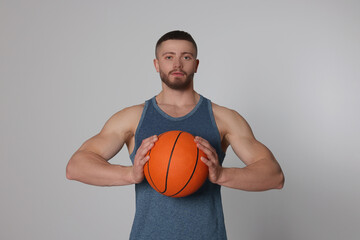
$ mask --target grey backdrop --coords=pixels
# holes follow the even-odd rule
[[[283,0],[243,1],[122,1],[70,0],[66,1],[24,0],[0,0],[0,109],[1,113],[0,178],[1,195],[0,214],[0,239],[88,239],[128,239],[134,213],[134,186],[116,187],[94,187],[65,179],[65,167],[73,152],[87,139],[97,133],[112,114],[127,106],[141,103],[160,91],[160,80],[153,67],[154,45],[158,38],[167,31],[181,29],[190,32],[198,43],[200,65],[194,81],[197,91],[217,103],[236,110],[248,120],[257,138],[270,148],[280,163],[286,175],[286,186],[282,191],[246,192],[223,188],[223,202],[229,239],[260,240],[356,240],[360,233],[359,187],[360,99],[360,1],[287,1]],[[128,154],[125,148],[110,162],[130,165]],[[226,166],[243,166],[229,149],[225,162]]]

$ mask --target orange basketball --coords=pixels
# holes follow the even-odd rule
[[[189,133],[182,131],[169,131],[158,136],[158,140],[153,147],[148,153],[150,157],[149,161],[144,166],[144,173],[147,180],[152,187],[161,194],[172,197],[182,197],[187,196],[197,191],[203,184],[207,178],[208,174],[208,168],[200,159],[201,156],[207,157],[200,149],[198,149],[194,140],[194,136]]]

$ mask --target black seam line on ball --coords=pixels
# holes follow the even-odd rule
[[[160,192],[161,192],[157,187],[152,179],[150,172],[150,166],[149,166],[151,161],[150,161],[151,157],[148,162],[146,163],[147,165],[148,174],[153,185],[159,193]],[[160,133],[162,134],[158,135],[158,138],[161,138],[159,137],[165,133]],[[151,154],[151,150],[153,149],[150,149],[149,154],[150,158],[151,156],[150,156]]]
[[[185,189],[188,184],[191,180],[193,176],[197,166],[199,154],[199,148],[197,148],[197,155],[195,165],[192,173],[189,179],[182,189],[176,193],[170,196],[171,197],[173,197],[180,193],[183,189]]]
[[[149,164],[150,166],[150,161],[148,161],[147,164],[147,168],[148,174],[153,185],[159,193],[160,191],[157,187],[152,179],[149,168],[150,167]],[[150,157],[151,154],[151,150],[150,148],[149,155]]]
[[[170,166],[173,153],[177,142],[179,138],[182,133],[183,132],[180,132],[177,137],[173,145],[173,147],[168,161],[168,165],[166,174],[165,185],[165,190],[162,192],[160,193],[165,193],[167,190],[167,183],[169,171]]]

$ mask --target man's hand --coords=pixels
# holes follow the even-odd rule
[[[155,135],[150,137],[143,140],[141,145],[138,149],[135,156],[131,174],[132,174],[132,179],[135,184],[140,183],[143,181],[144,177],[144,172],[143,170],[145,163],[149,160],[150,156],[146,155],[149,150],[154,146],[154,144],[158,139],[159,138]]]
[[[199,149],[201,150],[206,154],[207,158],[201,157],[201,160],[208,166],[209,170],[209,180],[213,183],[218,184],[221,176],[223,172],[223,169],[219,162],[218,157],[216,151],[207,140],[197,136],[194,141],[196,142]]]

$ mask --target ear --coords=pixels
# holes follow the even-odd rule
[[[155,59],[153,60],[154,66],[157,72],[159,72],[159,64],[158,59]]]
[[[196,61],[195,72],[196,74],[199,64],[199,60],[198,59]]]

